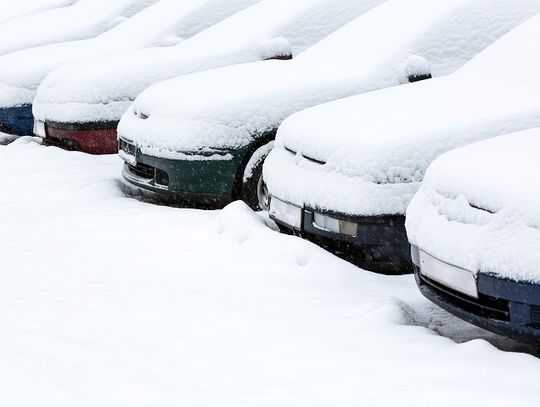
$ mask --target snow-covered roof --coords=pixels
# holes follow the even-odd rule
[[[538,155],[540,148],[540,129],[536,128],[487,140],[460,148],[443,155],[433,162],[427,171],[423,186],[413,199],[407,213],[407,229],[411,242],[438,258],[474,272],[493,273],[503,277],[540,283],[540,208],[540,188],[535,179],[540,170]]]
[[[56,68],[72,63],[97,57],[103,62],[105,57],[145,47],[154,46],[174,45],[208,28],[221,20],[254,3],[259,0],[182,0],[160,0],[117,26],[95,38],[83,40],[64,42],[31,48],[0,56],[0,83],[20,88],[20,92],[13,92],[9,95],[0,93],[0,107],[12,106],[32,103],[38,87],[45,76]],[[25,69],[21,70],[22,65]]]
[[[0,37],[2,41],[0,45],[0,55],[19,50],[53,43],[94,37],[104,32],[157,1],[157,0],[79,0],[67,7],[61,7],[30,14],[22,17],[5,22],[0,25]]]
[[[147,87],[159,81],[184,74],[227,65],[260,60],[291,53],[295,56],[335,30],[384,0],[264,0],[219,23],[177,46],[165,49],[147,49],[110,59],[107,63],[100,61],[75,65],[51,73],[40,86],[34,105],[34,114],[40,119],[58,121],[79,121],[118,120],[137,95]]]
[[[450,0],[435,2],[428,0],[392,0],[370,11],[326,38],[302,54],[295,60],[285,63],[263,63],[237,66],[181,77],[152,86],[143,92],[124,116],[119,126],[119,134],[135,142],[148,154],[161,155],[166,150],[177,151],[198,149],[209,146],[217,148],[238,147],[249,143],[258,135],[275,128],[290,114],[313,105],[343,97],[405,82],[412,54],[421,57],[430,62],[433,74],[440,75],[450,72],[531,15],[540,10],[540,1],[523,0],[510,3],[505,0]],[[356,110],[353,116],[360,117]]]
[[[59,7],[63,7],[71,5],[78,0],[2,0],[0,18],[0,23],[16,18],[24,16],[29,14]]]
[[[285,199],[320,205],[325,209],[363,215],[389,213],[403,213],[422,179],[428,165],[438,156],[448,150],[474,141],[540,125],[540,105],[537,100],[540,89],[540,55],[537,51],[540,44],[540,15],[537,15],[502,38],[455,73],[447,77],[353,97],[318,106],[294,115],[286,120],[279,129],[276,144],[281,153],[272,154],[265,170],[265,176],[271,191]],[[282,182],[279,164],[270,165],[273,154],[278,162],[287,162],[283,147],[326,164],[304,176],[313,178],[312,185],[299,190]],[[339,199],[329,200],[323,196],[334,183],[337,176],[350,187],[338,193]]]

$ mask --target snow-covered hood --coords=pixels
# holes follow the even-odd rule
[[[540,59],[536,52],[540,43],[540,16],[536,16],[507,35],[453,75],[420,83],[353,97],[318,106],[298,113],[288,118],[278,130],[276,149],[286,149],[303,157],[324,163],[321,171],[353,178],[359,189],[362,182],[370,184],[364,194],[374,195],[370,190],[374,184],[387,189],[389,184],[395,185],[394,197],[384,196],[385,204],[374,202],[372,198],[363,200],[360,193],[356,194],[355,213],[361,210],[373,211],[375,206],[391,213],[404,213],[410,197],[410,188],[401,188],[401,184],[417,184],[422,181],[426,169],[431,162],[444,152],[469,143],[519,130],[540,126],[540,105],[537,98],[540,93]],[[265,168],[265,176],[270,189],[283,190],[278,184],[279,168]],[[297,189],[290,198],[300,204],[306,194]],[[332,188],[330,184],[321,188],[326,191]],[[370,208],[364,208],[365,202],[371,202]],[[385,205],[391,201],[395,203],[389,208]],[[406,198],[399,195],[406,190]]]
[[[2,0],[2,11],[0,15],[0,23],[16,18],[24,16],[29,14],[51,9],[68,6],[73,4],[78,0],[23,0],[25,1],[17,0]]]
[[[529,92],[500,83],[476,83],[451,76],[418,84],[384,90],[374,93],[341,100],[298,113],[285,120],[278,132],[276,147],[287,149],[302,156],[326,163],[327,170],[378,184],[412,182],[421,182],[426,168],[436,157],[450,149],[479,140],[540,125],[540,105],[538,101],[539,87],[531,88]]]
[[[407,212],[407,230],[412,243],[439,258],[474,272],[493,273],[513,279],[540,282],[540,210],[538,204],[540,200],[540,189],[534,179],[540,170],[538,155],[540,148],[540,129],[533,129],[472,144],[450,152],[437,159],[429,168],[422,188],[414,198]]]
[[[381,5],[340,29],[290,62],[278,64],[255,64],[231,67],[178,78],[157,84],[145,90],[125,114],[119,126],[119,135],[135,142],[150,154],[157,155],[160,150],[187,151],[205,147],[232,148],[243,146],[262,133],[276,129],[287,116],[302,109],[339,98],[404,83],[411,68],[419,65],[424,69],[425,63],[418,65],[418,60],[430,62],[433,75],[443,75],[451,72],[529,16],[540,10],[540,0],[514,2],[486,0],[451,0],[443,2],[433,2],[429,0],[392,0]],[[418,10],[411,15],[410,9]]]
[[[32,103],[38,87],[47,74],[62,66],[84,60],[96,58],[102,61],[108,56],[150,46],[172,46],[206,29],[244,7],[258,0],[186,0],[179,3],[178,0],[160,0],[119,25],[95,38],[84,40],[63,42],[19,51],[0,56],[0,83],[20,88],[20,92],[12,94],[12,99],[2,98],[3,102],[0,107],[5,107]],[[21,70],[21,65],[26,68]]]
[[[0,25],[0,55],[19,50],[58,42],[92,38],[106,31],[159,0],[79,0],[69,7],[61,7],[32,14],[6,22]]]
[[[40,87],[35,102],[35,115],[43,120],[62,121],[80,121],[117,120],[139,93],[154,83],[188,73],[235,64],[291,55],[296,55],[364,12],[386,0],[263,0],[219,23],[175,47],[143,50],[108,60],[74,65],[54,72],[46,78]],[[110,104],[115,106],[110,110]]]

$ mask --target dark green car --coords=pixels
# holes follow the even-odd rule
[[[191,152],[185,153],[186,159],[182,160],[156,157],[145,154],[131,142],[119,137],[119,149],[121,158],[125,161],[122,173],[124,190],[130,195],[144,198],[153,202],[179,206],[219,208],[235,200],[243,200],[254,209],[263,209],[267,207],[267,195],[265,186],[262,180],[262,165],[272,147],[275,131],[264,134],[254,140],[252,144],[238,149]]]

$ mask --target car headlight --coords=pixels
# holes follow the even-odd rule
[[[320,229],[339,234],[342,234],[354,237],[358,234],[358,224],[354,222],[336,218],[322,213],[314,212],[313,225]]]
[[[45,122],[36,120],[34,122],[33,131],[34,135],[41,138],[46,138],[46,135]]]

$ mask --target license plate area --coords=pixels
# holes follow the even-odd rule
[[[452,265],[435,258],[427,253],[420,250],[419,252],[420,268],[420,273],[425,276],[436,282],[456,291],[471,297],[478,299],[478,291],[476,279],[473,273],[469,271]]]
[[[297,230],[301,230],[302,220],[302,208],[292,204],[286,202],[272,196],[270,203],[269,215],[284,224]]]

